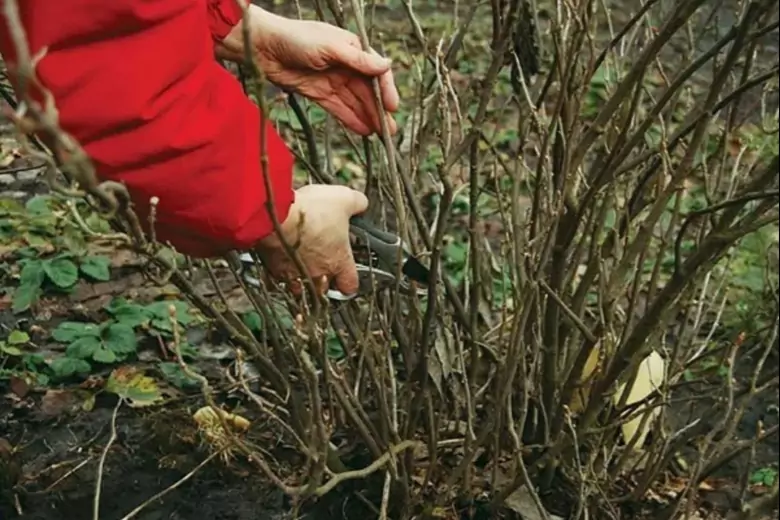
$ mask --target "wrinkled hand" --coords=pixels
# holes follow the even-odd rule
[[[332,284],[344,294],[354,294],[358,289],[358,277],[350,243],[349,230],[349,218],[367,210],[368,201],[362,193],[344,186],[332,185],[309,185],[296,190],[295,200],[281,228],[281,233],[289,245],[298,247],[297,252],[312,279],[316,283],[325,277],[324,283],[319,283],[317,288],[323,294]],[[294,281],[300,278],[300,274],[294,262],[287,254],[279,237],[274,233],[257,246],[257,252],[274,278],[285,281]],[[297,292],[301,287],[295,283],[291,288]]]
[[[372,85],[372,78],[378,78],[383,105],[387,112],[392,113],[398,109],[399,99],[390,66],[390,61],[374,52],[363,52],[359,38],[355,34],[324,22],[290,19],[275,15],[253,5],[250,9],[252,23],[250,29],[260,66],[269,80],[280,86],[302,95],[316,102],[351,130],[363,136],[381,132],[381,125]],[[241,23],[231,33],[226,40],[241,38]],[[389,115],[386,122],[392,135],[397,131],[397,125]]]

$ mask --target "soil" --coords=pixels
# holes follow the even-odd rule
[[[79,401],[56,404],[56,410],[47,409],[44,394],[31,394],[20,398],[0,385],[0,420],[0,520],[85,520],[93,518],[93,503],[99,460],[110,435],[114,401],[109,397],[100,397],[90,411],[81,410]],[[310,518],[318,520],[375,518],[381,484],[370,480],[346,485],[314,505],[303,504],[298,517],[292,514],[293,505],[287,497],[255,468],[238,458],[226,463],[213,462],[199,469],[191,479],[152,503],[135,517],[140,520],[285,520],[295,518]],[[191,414],[202,405],[197,395],[181,396],[163,411],[123,408],[117,416],[117,439],[108,453],[102,473],[100,520],[118,520],[189,473],[210,454],[192,427]],[[746,453],[719,468],[714,476],[729,484],[703,495],[704,504],[716,509],[723,509],[733,506],[739,491],[738,483],[749,461]],[[745,412],[737,427],[737,438],[753,439],[759,420],[766,429],[778,424],[778,396],[768,391]],[[773,436],[758,445],[753,464],[777,467],[780,456],[777,437]],[[41,191],[35,180],[18,178],[11,185],[1,187],[4,196]],[[745,385],[756,359],[743,358],[735,369],[737,385]],[[11,329],[18,327],[18,319],[0,306],[0,324]],[[676,409],[670,413],[673,422],[684,423],[690,410]],[[273,445],[272,432],[258,427],[258,441]],[[291,455],[281,447],[278,458],[289,465]],[[85,287],[85,295],[98,299],[106,295],[86,294],[96,289]],[[766,363],[780,364],[776,351]],[[714,402],[700,401],[698,407],[712,407]],[[767,48],[776,54],[776,37]],[[478,506],[476,518],[488,516]],[[70,301],[54,303],[67,310]],[[455,515],[465,518],[467,507]],[[695,451],[691,450],[688,461],[695,460]],[[37,325],[49,326],[45,320]],[[699,408],[692,414],[702,415]]]
[[[113,404],[104,402],[91,411],[51,418],[13,410],[1,419],[0,435],[10,440],[13,445],[23,447],[10,463],[22,466],[24,476],[18,484],[25,490],[22,494],[0,501],[0,518],[14,518],[34,520],[78,520],[92,518],[98,460],[109,437]],[[196,439],[187,413],[181,408],[166,408],[164,415],[127,410],[117,416],[117,439],[110,450],[104,466],[101,496],[100,519],[120,519],[147,500],[176,482],[196,467],[208,454],[186,438]],[[205,518],[220,520],[284,520],[293,518],[290,504],[283,493],[254,471],[237,461],[228,464],[212,463],[197,471],[196,476],[144,510],[134,518],[146,520],[171,519],[185,520]],[[356,499],[345,504],[345,518],[362,518],[367,514],[367,507]],[[318,504],[318,508],[302,518],[343,518],[340,514],[331,514],[327,504]]]

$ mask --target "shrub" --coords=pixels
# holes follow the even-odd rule
[[[251,452],[251,460],[287,493],[299,499],[324,496],[339,483],[380,472],[385,477],[380,509],[395,518],[437,514],[461,497],[487,509],[545,507],[569,518],[616,513],[649,497],[674,469],[685,482],[668,500],[661,517],[670,518],[692,511],[699,486],[723,465],[776,433],[778,427],[758,428],[752,439],[737,438],[737,425],[757,397],[778,390],[777,264],[778,176],[777,58],[770,59],[762,46],[778,29],[776,1],[746,0],[733,5],[733,23],[723,28],[719,8],[701,0],[670,2],[650,0],[618,21],[607,4],[510,1],[464,5],[440,37],[424,26],[411,3],[401,0],[418,50],[407,55],[407,106],[401,138],[365,139],[362,149],[348,136],[335,133],[333,121],[290,96],[286,131],[297,147],[303,177],[332,183],[358,172],[371,201],[371,215],[406,238],[431,267],[436,281],[421,299],[387,292],[334,307],[316,299],[292,300],[270,286],[246,290],[258,313],[252,331],[231,309],[228,301],[210,305],[160,246],[141,238],[119,186],[97,182],[87,162],[71,162],[66,169],[92,197],[115,211],[117,228],[201,309],[257,367],[279,413],[272,413],[243,380],[240,386],[300,452],[303,461],[294,471],[275,468],[262,453]],[[364,45],[368,43],[366,19],[357,0],[348,9],[329,2],[328,18],[339,24],[356,21]],[[248,87],[261,105],[281,118],[287,110],[264,101],[262,75],[248,66]],[[485,63],[458,61],[464,48],[482,45]],[[43,111],[33,113],[45,130],[57,130]],[[351,453],[336,448],[333,438],[347,438]],[[195,266],[218,277],[210,262]],[[373,462],[353,469],[367,455]]]

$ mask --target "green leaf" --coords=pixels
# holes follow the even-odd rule
[[[68,229],[61,234],[56,241],[59,249],[65,249],[78,255],[86,254],[87,248],[87,243],[84,234],[78,229]]]
[[[18,348],[12,345],[8,345],[4,342],[0,342],[0,352],[4,353],[10,356],[18,357],[23,355],[23,352]]]
[[[23,357],[23,363],[28,371],[37,371],[39,367],[44,367],[48,365],[43,355],[39,353],[25,353]]]
[[[24,265],[20,274],[20,284],[14,292],[12,304],[12,309],[14,313],[18,313],[26,311],[39,297],[45,273],[43,263],[37,260],[28,260]]]
[[[106,346],[117,355],[123,356],[137,352],[137,339],[133,327],[123,323],[113,323],[107,329],[104,338]]]
[[[30,212],[35,214],[42,215],[46,215],[51,214],[50,202],[53,198],[51,196],[43,195],[39,195],[33,197],[29,199],[25,205],[25,209]]]
[[[93,353],[92,358],[94,361],[105,364],[109,364],[113,363],[117,361],[117,355],[113,351],[109,349],[104,346],[102,346]]]
[[[170,317],[169,308],[172,304],[176,311],[176,318],[179,323],[183,325],[189,324],[193,319],[189,312],[189,307],[186,302],[177,300],[162,300],[164,301],[155,302],[146,306],[147,311],[154,315],[158,320],[162,320],[169,321]],[[163,330],[170,330],[170,325],[168,328]]]
[[[182,358],[192,360],[198,358],[199,354],[198,350],[192,345],[185,341],[179,345],[179,351],[182,357]]]
[[[334,333],[326,339],[326,352],[328,357],[335,360],[338,360],[344,357],[344,352],[343,347],[340,340]]]
[[[48,278],[58,287],[62,289],[67,289],[73,286],[78,280],[78,268],[74,262],[67,258],[61,257],[57,257],[44,263],[44,270]]]
[[[43,237],[30,233],[25,233],[24,239],[28,246],[38,251],[42,251],[51,246],[51,244],[49,240]]]
[[[750,483],[756,485],[763,485],[769,487],[773,485],[779,473],[775,469],[766,467],[755,470],[750,476]]]
[[[449,262],[454,265],[461,266],[465,265],[467,255],[468,247],[465,242],[453,241],[446,248],[446,256]]]
[[[143,306],[127,301],[122,298],[116,298],[106,307],[106,311],[112,315],[116,321],[132,327],[141,325],[149,321],[151,314]]]
[[[99,214],[93,212],[86,217],[85,222],[89,227],[92,230],[98,233],[110,233],[112,230],[109,222],[101,217]]]
[[[162,319],[164,318],[155,318],[151,321],[150,325],[159,332],[162,332],[169,335],[173,332],[172,324],[168,318]]]
[[[60,378],[64,378],[76,375],[88,375],[91,371],[91,365],[86,361],[65,356],[54,359],[49,366],[56,377]]]
[[[68,345],[66,349],[66,356],[77,359],[88,359],[92,357],[96,351],[103,347],[99,338],[91,336],[85,336],[77,339]]]
[[[159,362],[158,367],[167,381],[179,388],[183,389],[185,388],[198,386],[199,382],[185,373],[179,364],[174,362]],[[189,367],[194,371],[194,367]]]
[[[52,338],[57,341],[64,343],[68,343],[83,337],[90,337],[99,338],[100,334],[100,328],[98,325],[91,323],[66,321],[59,324],[52,332]]]
[[[263,320],[261,315],[256,311],[250,311],[242,314],[242,320],[249,330],[253,332],[258,332],[262,331],[263,325]]]
[[[80,264],[81,272],[90,278],[97,281],[108,281],[110,278],[110,259],[104,256],[88,256],[83,258]]]
[[[150,405],[162,399],[158,388],[153,379],[144,375],[140,369],[128,366],[124,366],[113,370],[106,384],[106,390],[128,400],[132,401],[132,405],[139,406]]]
[[[8,344],[13,345],[19,345],[28,343],[30,340],[29,333],[19,330],[13,330],[9,335],[7,340]]]

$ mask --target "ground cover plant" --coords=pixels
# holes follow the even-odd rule
[[[778,498],[778,38],[778,5],[770,0],[428,2],[351,0],[265,6],[292,16],[319,18],[352,29],[368,44],[392,57],[403,102],[399,136],[357,140],[315,105],[273,89],[249,62],[235,72],[251,97],[270,113],[297,154],[297,182],[345,183],[367,191],[372,218],[405,237],[436,278],[422,298],[383,291],[342,305],[309,297],[295,299],[269,282],[254,290],[232,272],[233,258],[194,262],[143,234],[121,185],[98,182],[89,162],[46,107],[10,95],[0,163],[12,179],[0,206],[2,298],[0,308],[0,516],[14,518],[525,518],[773,518]],[[65,152],[59,168],[21,128],[33,127],[55,139]],[[24,184],[19,173],[35,170],[37,184]],[[13,0],[4,0],[5,12],[13,24]]]

